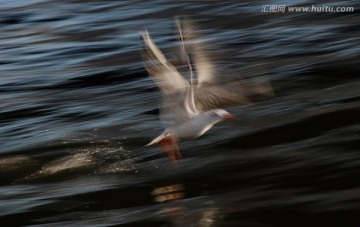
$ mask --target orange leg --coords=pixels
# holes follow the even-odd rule
[[[177,142],[174,137],[171,137],[172,140],[173,152],[174,153],[177,160],[181,160],[182,158],[182,156],[179,150],[179,148]]]
[[[182,159],[182,157],[178,147],[176,139],[172,136],[168,135],[159,141],[158,144],[160,146],[164,149],[171,160],[174,161]]]

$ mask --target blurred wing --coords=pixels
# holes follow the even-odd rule
[[[146,45],[146,49],[142,53],[143,58],[145,62],[145,66],[150,76],[158,86],[164,94],[174,93],[175,92],[186,89],[190,86],[187,80],[182,76],[180,74],[176,69],[171,63],[167,61],[164,55],[159,48],[155,45],[147,31],[145,31],[142,36],[144,41]]]
[[[204,42],[196,34],[196,29],[195,25],[188,20],[181,20],[177,19],[177,27],[180,37],[185,44],[185,51],[191,56],[191,60],[194,64],[197,78],[197,87],[200,87],[204,83],[212,83],[215,81],[214,76],[215,68],[209,56],[205,53]]]
[[[267,77],[256,77],[246,80],[233,78],[231,82],[223,83],[219,82],[225,78],[214,76],[217,74],[217,70],[205,48],[205,42],[196,35],[196,26],[188,20],[177,21],[177,26],[181,41],[185,43],[183,52],[185,52],[184,56],[190,55],[191,62],[194,62],[197,84],[194,96],[196,109],[204,111],[216,108],[221,108],[232,105],[236,105],[249,103],[265,97],[272,96],[273,92],[272,87]],[[226,78],[227,80],[232,79],[230,75]]]
[[[146,50],[141,53],[145,62],[145,66],[150,76],[158,86],[162,92],[163,96],[163,103],[161,109],[160,116],[162,121],[165,126],[174,126],[186,121],[194,114],[189,104],[190,92],[190,85],[186,79],[182,76],[170,62],[169,63],[161,51],[154,43],[147,31],[143,33],[143,38],[146,45]]]
[[[194,115],[198,114],[198,112],[195,105],[194,94],[194,79],[193,70],[189,55],[186,48],[184,41],[183,33],[182,32],[180,23],[177,19],[177,24],[179,35],[181,47],[179,53],[180,51],[179,55],[183,57],[187,65],[190,76],[190,86],[189,91],[187,94],[187,101],[190,113]]]
[[[274,95],[272,87],[268,79],[262,76],[255,79],[253,78],[250,80],[239,80],[231,82],[224,84],[211,85],[203,86],[195,91],[195,102],[196,106],[199,110],[204,111],[216,108],[222,108],[227,106],[244,104],[260,100],[266,97],[272,96]]]

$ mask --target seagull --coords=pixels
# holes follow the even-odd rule
[[[246,86],[240,81],[234,81],[222,86],[216,83],[217,80],[215,76],[216,69],[210,59],[205,53],[202,40],[197,37],[194,24],[187,20],[181,21],[176,19],[176,23],[180,44],[177,53],[177,58],[182,60],[182,66],[187,68],[187,73],[181,73],[181,68],[176,66],[166,58],[162,51],[155,44],[147,30],[143,32],[142,37],[145,44],[145,48],[142,52],[145,67],[150,77],[157,85],[162,93],[163,102],[160,108],[160,118],[165,127],[164,131],[157,137],[145,146],[148,146],[156,144],[164,150],[172,161],[181,160],[182,156],[179,150],[178,143],[180,140],[200,137],[216,124],[224,120],[229,120],[235,117],[221,107],[229,105],[249,103],[251,96],[255,93],[267,96],[272,92],[271,86],[266,82],[259,85],[250,85]]]

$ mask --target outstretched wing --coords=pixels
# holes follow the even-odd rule
[[[181,91],[188,88],[189,84],[187,80],[182,76],[180,74],[172,64],[168,62],[166,58],[159,48],[155,45],[147,31],[145,31],[142,36],[144,41],[146,45],[146,49],[142,53],[143,58],[145,66],[150,76],[158,86],[164,94],[175,93],[173,92]]]
[[[197,87],[201,86],[205,83],[214,83],[215,81],[214,76],[216,72],[216,69],[212,62],[211,58],[209,56],[205,51],[205,46],[206,42],[203,41],[196,33],[197,28],[192,22],[186,19],[183,20],[177,19],[176,22],[180,38],[184,44],[185,56],[191,56],[191,61],[194,65],[196,74],[196,83]]]
[[[145,50],[142,53],[145,63],[145,67],[148,71],[149,75],[159,87],[163,95],[163,102],[161,108],[160,107],[161,112],[160,116],[163,123],[168,127],[174,126],[186,121],[192,116],[193,112],[192,108],[189,106],[190,88],[190,84],[176,69],[166,58],[165,56],[152,40],[148,32],[146,30],[142,36],[146,46]]]
[[[207,85],[199,88],[195,91],[195,100],[196,106],[200,111],[204,111],[216,108],[222,108],[228,106],[245,104],[260,100],[267,97],[274,95],[272,87],[269,81],[264,75],[260,77],[254,78],[247,80],[236,80],[222,84]]]
[[[210,109],[226,107],[226,106],[244,104],[251,102],[263,97],[273,96],[273,91],[271,85],[267,77],[261,76],[246,80],[234,77],[230,75],[221,75],[223,77],[219,77],[220,69],[217,69],[214,64],[210,55],[212,52],[206,50],[207,45],[205,41],[198,36],[196,26],[190,21],[185,19],[181,21],[178,18],[176,23],[180,38],[184,46],[181,50],[183,52],[180,56],[190,56],[191,61],[194,65],[196,86],[194,86],[194,97],[196,109],[201,111],[205,111]],[[222,81],[226,77],[226,82]],[[223,72],[222,74],[227,74]]]

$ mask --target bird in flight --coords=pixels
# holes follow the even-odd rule
[[[247,85],[240,80],[236,80],[223,84],[219,84],[215,74],[218,74],[215,66],[204,50],[203,46],[204,42],[195,34],[195,27],[193,23],[188,20],[176,20],[176,25],[179,38],[177,53],[177,58],[181,60],[182,64],[176,65],[169,61],[153,41],[147,29],[141,34],[145,44],[145,48],[142,52],[145,67],[150,77],[157,85],[162,93],[162,105],[160,108],[160,118],[165,127],[164,131],[157,137],[147,144],[147,146],[155,144],[164,149],[171,160],[175,161],[182,158],[178,145],[178,141],[183,139],[200,137],[202,135],[216,124],[224,120],[234,119],[233,115],[221,108],[230,105],[249,103],[253,95],[268,96],[272,95],[272,89],[270,83],[266,80],[260,83],[253,85]]]

